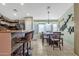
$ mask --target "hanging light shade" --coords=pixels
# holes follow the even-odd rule
[[[17,9],[13,9],[14,12],[18,12],[18,10]]]
[[[50,9],[50,6],[47,6],[47,10],[48,16],[48,25],[49,23],[50,18],[49,20]]]

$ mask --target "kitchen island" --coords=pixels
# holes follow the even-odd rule
[[[21,38],[25,37],[26,32],[28,36],[28,33],[33,33],[33,30],[27,30],[29,31],[25,30],[1,30],[0,33],[0,56],[5,56],[18,55],[22,55],[23,51],[23,43],[19,43],[19,40],[21,40]],[[28,41],[31,41],[31,39],[30,37]],[[26,41],[27,43],[27,40]],[[17,42],[18,42],[18,43],[17,44]],[[14,54],[13,55],[13,53],[14,53]]]

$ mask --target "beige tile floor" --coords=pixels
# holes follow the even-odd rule
[[[43,46],[42,43],[41,39],[39,39],[39,36],[37,39],[32,41],[32,49],[33,47],[32,52],[32,56],[76,56],[74,53],[74,52],[73,48],[68,45],[67,42],[64,41],[64,46],[63,46],[61,51],[57,48],[56,47],[53,51],[53,47],[49,46],[45,41],[45,44]]]

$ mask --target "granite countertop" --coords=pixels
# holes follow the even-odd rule
[[[0,30],[0,33],[7,33],[18,32],[30,32],[34,30]]]

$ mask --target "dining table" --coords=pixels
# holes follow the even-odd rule
[[[44,44],[44,41],[46,38],[49,45],[52,43],[51,37],[52,39],[52,35],[54,35],[54,32],[49,33],[51,32],[49,32],[45,32],[47,33],[42,33],[43,35],[43,39],[42,40]],[[64,34],[60,32],[60,38],[62,34],[63,36]]]
[[[42,38],[43,44],[45,39],[46,39],[48,44],[50,45],[51,39],[51,35],[53,35],[53,33],[43,33],[43,40]]]

